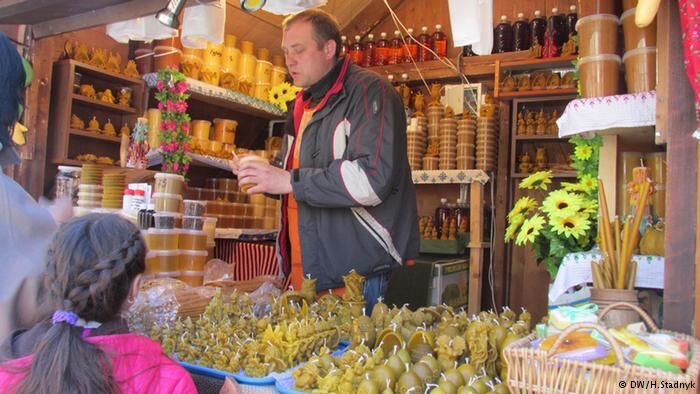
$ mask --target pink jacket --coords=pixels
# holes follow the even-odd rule
[[[114,376],[122,394],[139,393],[163,394],[192,393],[197,392],[191,377],[186,371],[173,360],[165,356],[161,347],[158,343],[146,337],[134,334],[119,334],[115,335],[88,337],[87,341],[97,344],[111,357]],[[32,361],[32,355],[12,360],[0,366],[0,387],[4,393],[14,393],[24,377],[24,373],[17,373],[13,371],[28,369]]]

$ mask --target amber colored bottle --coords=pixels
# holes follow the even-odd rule
[[[408,35],[405,39],[406,43],[403,48],[404,62],[409,63],[412,61],[417,61],[418,53],[418,46],[414,40],[413,35],[413,28],[407,28]]]
[[[435,30],[432,35],[432,47],[434,52],[440,57],[446,57],[447,51],[447,38],[446,34],[442,30],[442,26],[439,24],[435,25]]]
[[[394,37],[391,41],[390,46],[389,56],[387,64],[399,64],[403,63],[403,45],[400,32],[399,30],[394,30]]]
[[[363,55],[363,49],[362,45],[360,41],[361,37],[357,34],[355,37],[355,42],[351,44],[349,52],[351,59],[354,63],[358,65],[362,65]]]
[[[553,35],[556,45],[559,49],[566,42],[568,35],[567,30],[566,19],[566,15],[560,14],[558,8],[552,8],[552,13],[549,18],[551,22],[550,26],[553,30]]]
[[[387,32],[380,32],[380,39],[377,41],[374,53],[373,65],[378,66],[385,65],[388,63],[390,47],[389,41],[387,39]]]
[[[518,20],[513,24],[514,46],[514,50],[517,51],[528,50],[531,45],[531,40],[530,27],[528,22],[523,13],[518,13]]]
[[[567,16],[566,24],[567,28],[567,41],[568,39],[568,35],[572,35],[571,34],[575,35],[577,34],[575,28],[576,24],[578,20],[577,9],[576,5],[571,5],[570,8],[570,12]]]
[[[502,21],[494,28],[494,36],[493,53],[500,53],[509,52],[513,51],[513,44],[514,40],[513,33],[513,28],[507,19],[507,15],[502,15],[500,20]]]
[[[441,198],[440,202],[440,206],[435,210],[435,219],[434,221],[439,234],[441,237],[443,225],[447,223],[453,216],[454,210],[448,207],[448,203],[446,198]]]
[[[425,25],[421,29],[421,33],[417,39],[419,44],[418,47],[418,61],[421,62],[426,61],[433,60],[433,56],[430,50],[432,50],[432,37],[428,33],[428,29]]]
[[[348,54],[349,50],[349,46],[347,42],[347,36],[343,36],[345,35],[341,36],[341,46],[339,55],[342,57]]]
[[[362,65],[364,67],[371,67],[373,64],[373,59],[375,55],[375,49],[376,45],[374,39],[374,34],[368,34],[367,39],[364,44],[363,56]]]
[[[534,18],[530,22],[530,28],[532,40],[532,44],[536,42],[540,45],[544,46],[544,39],[545,33],[547,29],[547,23],[545,19],[541,16],[541,12],[537,9],[534,13]]]

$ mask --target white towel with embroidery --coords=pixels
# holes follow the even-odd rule
[[[492,12],[493,8],[493,0],[448,0],[452,37],[454,46],[459,47],[468,45],[472,45],[472,49],[476,54],[483,55],[490,54],[492,50],[493,42]]]
[[[214,2],[196,5],[185,8],[183,17],[181,41],[184,47],[203,49],[207,47],[207,42],[211,42],[215,44],[223,43],[226,17],[226,0],[218,0]]]

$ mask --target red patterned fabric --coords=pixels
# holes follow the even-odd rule
[[[679,0],[681,27],[682,35],[684,43],[684,53],[686,70],[688,78],[695,92],[695,101],[696,115],[698,122],[698,130],[696,130],[696,135],[700,129],[700,0]]]
[[[234,280],[250,280],[263,275],[279,276],[279,266],[276,255],[274,243],[268,242],[242,242],[234,240],[222,239],[217,239],[215,257],[229,263],[235,263]]]

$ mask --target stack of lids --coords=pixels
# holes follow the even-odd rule
[[[476,168],[487,172],[495,169],[498,151],[498,126],[496,117],[479,117],[477,120],[476,145]]]
[[[427,148],[427,138],[426,131],[427,119],[424,117],[417,117],[412,118],[407,128],[407,151],[409,164],[412,170],[422,170],[422,161]]]
[[[124,175],[116,173],[109,173],[103,175],[103,188],[102,207],[110,209],[121,209],[123,201],[123,192],[126,186],[125,177]]]
[[[456,161],[457,151],[456,147],[457,141],[457,120],[452,117],[446,117],[441,119],[439,129],[439,170],[450,170],[456,168]]]
[[[442,106],[434,104],[429,106],[426,112],[427,117],[428,139],[428,144],[434,143],[437,144],[439,143],[439,131],[440,121],[444,115],[444,110]]]
[[[86,208],[98,208],[102,206],[103,190],[102,184],[103,172],[103,168],[94,164],[85,164],[82,169],[78,197],[78,206]]]
[[[457,125],[457,169],[462,170],[474,169],[475,156],[476,128],[476,122],[474,118],[465,111],[464,113],[464,117],[458,120]]]

